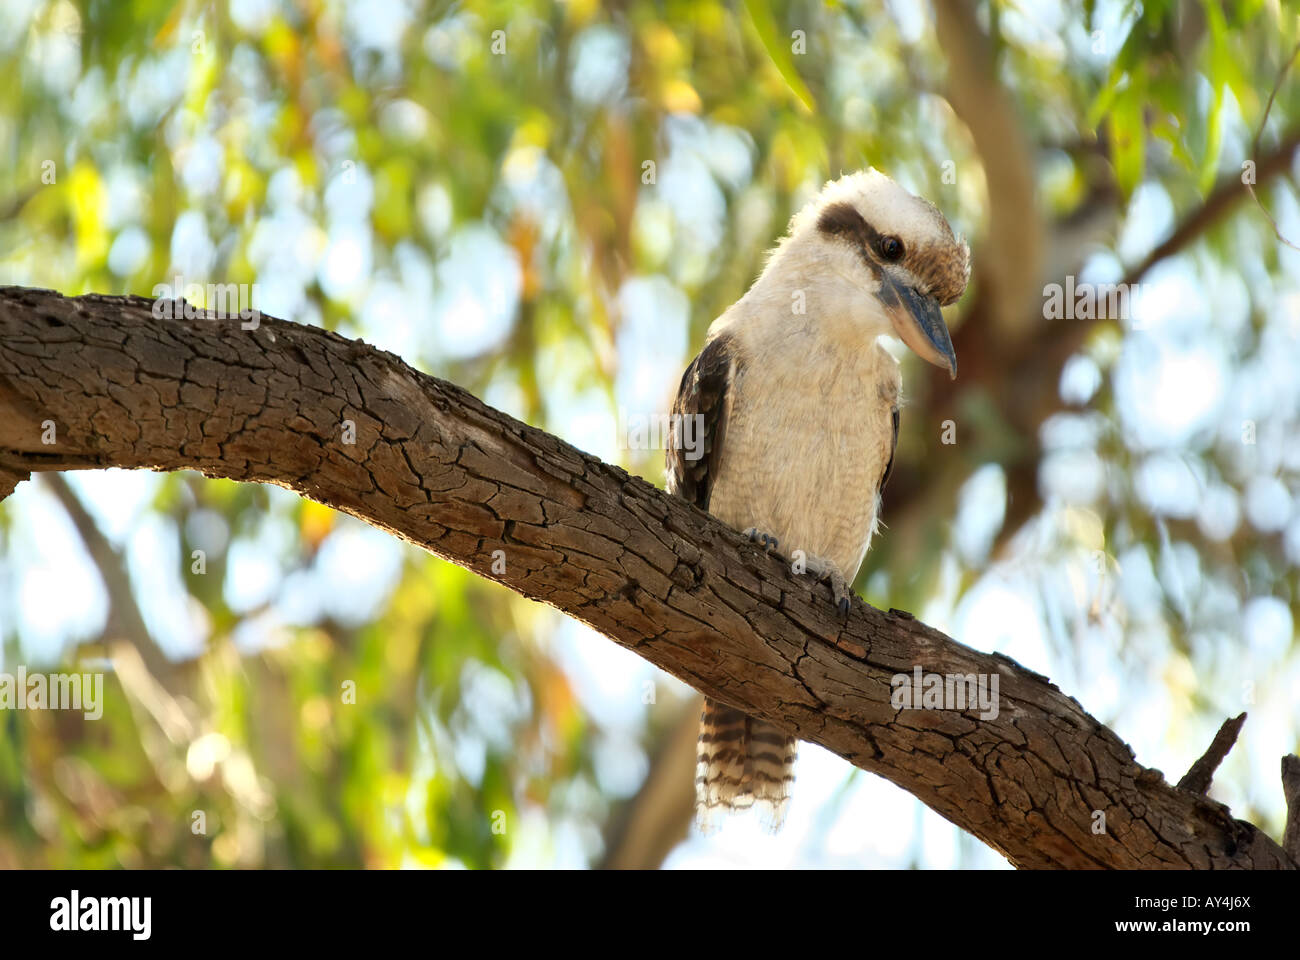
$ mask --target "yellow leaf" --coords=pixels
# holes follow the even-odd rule
[[[701,110],[702,104],[699,95],[689,83],[683,80],[669,80],[664,85],[661,96],[663,106],[668,112],[697,114]]]
[[[76,249],[78,268],[82,270],[102,263],[107,254],[109,244],[108,233],[104,220],[107,198],[107,192],[98,171],[92,164],[82,161],[75,165],[69,177],[68,194],[76,233]]]
[[[332,529],[335,521],[335,510],[311,500],[303,500],[299,521],[301,535],[309,544],[314,551]]]

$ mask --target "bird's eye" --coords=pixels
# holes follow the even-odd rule
[[[896,261],[902,258],[904,254],[904,247],[902,242],[897,237],[887,236],[880,239],[880,253],[883,258],[889,261]]]

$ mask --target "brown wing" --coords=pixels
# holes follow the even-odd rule
[[[889,458],[881,479],[878,489],[878,493],[883,493],[886,485],[891,476],[894,464],[898,438],[900,419],[899,407],[895,404],[891,409],[891,413],[893,432]]]
[[[710,340],[685,371],[672,409],[673,417],[666,457],[668,490],[685,498],[708,511],[713,482],[716,477],[726,429],[726,416],[733,364],[730,340],[725,336]],[[694,419],[688,428],[683,420],[689,417]],[[694,443],[682,444],[683,434]]]

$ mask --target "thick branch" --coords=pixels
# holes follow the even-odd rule
[[[155,320],[149,299],[94,296],[67,299],[48,291],[0,288],[0,470],[11,473],[105,467],[198,470],[209,476],[278,484],[342,510],[579,619],[704,693],[772,721],[895,783],[1023,867],[1296,867],[1296,863],[1263,833],[1138,765],[1126,744],[1047,680],[1004,657],[972,651],[913,619],[856,603],[846,622],[836,616],[827,588],[791,574],[785,564],[686,502],[487,406],[452,384],[421,374],[389,354],[323,330],[267,319],[250,331],[232,319]],[[927,673],[996,677],[1000,686],[996,717],[969,710],[899,710],[891,706],[891,679],[916,667]]]

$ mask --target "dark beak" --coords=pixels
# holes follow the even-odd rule
[[[956,377],[957,363],[949,332],[944,322],[938,301],[908,285],[896,282],[886,276],[882,291],[882,298],[897,334],[910,349],[927,362],[948,369],[952,378]]]

